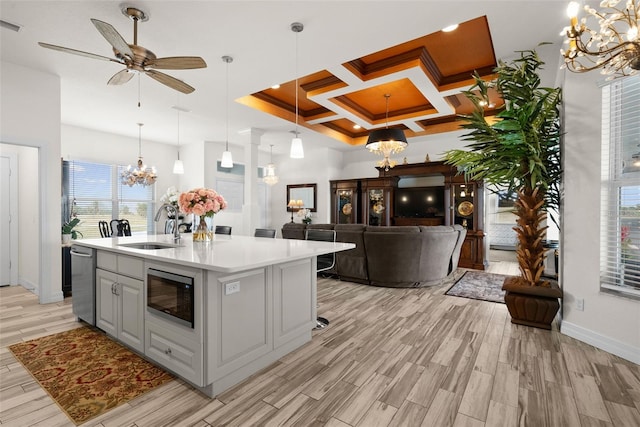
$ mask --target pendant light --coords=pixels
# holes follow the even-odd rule
[[[139,155],[137,163],[137,168],[133,168],[130,164],[127,169],[121,173],[121,183],[130,186],[136,185],[149,186],[154,184],[157,178],[155,167],[149,168],[143,164],[141,152],[141,129],[144,123],[138,123],[139,129]]]
[[[232,155],[228,147],[229,113],[229,65],[233,60],[233,58],[226,55],[222,57],[223,62],[227,63],[226,70],[226,146],[225,150],[222,155],[221,163],[221,167],[228,168],[232,168],[233,166]]]
[[[290,157],[297,159],[304,158],[304,152],[301,138],[299,136],[298,126],[299,108],[299,103],[298,94],[299,90],[298,79],[298,33],[302,32],[304,28],[303,24],[297,22],[291,23],[291,29],[296,35],[295,60],[295,115],[296,122],[295,135],[291,142]]]
[[[177,126],[178,134],[177,139],[178,145],[177,158],[174,162],[173,171],[174,174],[184,174],[184,165],[180,157],[180,113],[181,109],[179,105],[179,96],[178,101],[176,108],[178,116]]]
[[[385,119],[386,127],[383,129],[376,129],[370,133],[365,147],[372,153],[383,155],[384,159],[378,164],[387,171],[395,166],[396,162],[389,159],[392,153],[398,153],[404,150],[408,144],[404,132],[400,129],[390,129],[388,126],[389,102],[390,94],[385,94],[386,104],[386,110]]]
[[[271,186],[277,183],[279,179],[276,175],[275,172],[275,166],[272,159],[272,150],[273,144],[271,144],[270,147],[270,163],[266,166],[265,171],[265,176],[263,177],[263,181],[267,184]]]

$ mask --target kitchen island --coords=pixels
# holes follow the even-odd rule
[[[176,245],[171,235],[120,237],[74,241],[74,245],[95,249],[95,302],[96,326],[127,346],[179,376],[210,397],[217,395],[309,341],[316,322],[316,256],[351,249],[355,244],[264,238],[216,234],[213,242],[205,243],[192,242],[190,234],[185,234]],[[160,300],[155,296],[158,289],[170,289]],[[167,309],[157,308],[158,303],[166,305]]]

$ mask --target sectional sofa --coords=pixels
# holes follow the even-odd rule
[[[369,226],[358,224],[309,224],[287,223],[282,228],[282,238],[304,239],[307,228],[336,230],[336,241],[355,243],[357,248],[337,253],[335,267],[324,273],[330,273],[343,280],[378,286],[393,287],[417,287],[435,285],[440,283],[454,273],[457,268],[461,247],[466,235],[466,229],[458,225],[450,226]]]

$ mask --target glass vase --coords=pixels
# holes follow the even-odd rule
[[[212,241],[214,237],[214,232],[210,229],[205,220],[205,216],[200,216],[200,220],[198,225],[196,229],[192,232],[193,238],[193,242],[204,242],[204,243]]]

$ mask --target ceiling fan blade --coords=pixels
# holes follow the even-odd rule
[[[159,69],[191,69],[206,68],[207,66],[206,62],[201,57],[189,56],[183,56],[181,57],[173,57],[157,58],[146,63],[145,65],[152,68]]]
[[[94,25],[107,41],[119,52],[132,58],[135,56],[127,43],[124,39],[117,31],[113,26],[105,22],[92,18],[91,20]]]
[[[132,72],[127,69],[124,69],[113,75],[110,79],[107,84],[110,85],[121,85],[130,81],[133,76],[134,76],[135,72]]]
[[[121,64],[123,63],[115,59],[95,54],[87,52],[77,50],[69,48],[50,44],[42,42],[37,43],[42,47],[67,53],[73,54],[90,58],[114,62]]]
[[[187,84],[180,80],[166,74],[152,70],[146,70],[145,73],[152,78],[165,85],[171,88],[186,94],[192,93],[196,89],[191,86]]]

